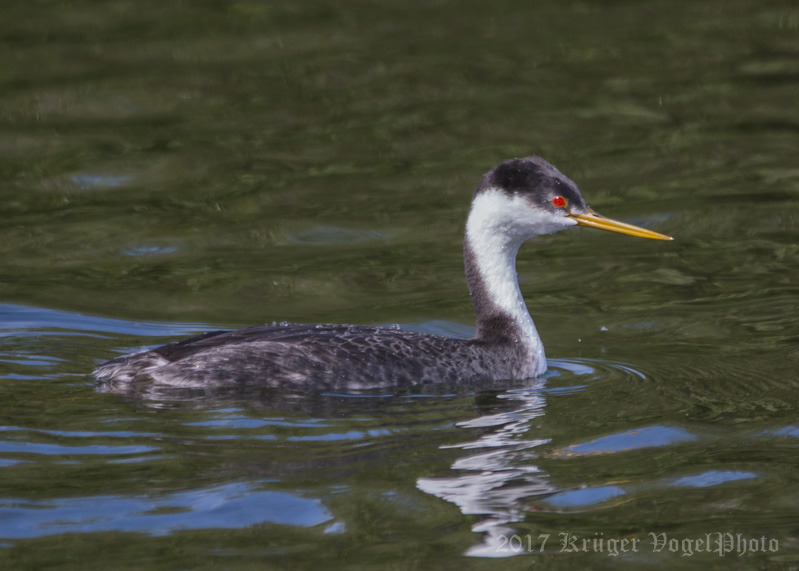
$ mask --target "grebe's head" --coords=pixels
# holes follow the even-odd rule
[[[536,235],[552,233],[572,226],[581,225],[652,239],[671,240],[670,237],[635,226],[609,219],[596,213],[588,207],[576,184],[545,160],[537,156],[509,160],[500,164],[484,175],[474,194],[469,223],[473,231],[497,233],[507,236],[509,240],[520,243]]]

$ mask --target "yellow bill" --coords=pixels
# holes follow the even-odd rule
[[[586,214],[569,214],[569,216],[577,221],[578,225],[590,227],[645,238],[663,240],[673,240],[672,237],[629,224],[607,218],[591,210]]]

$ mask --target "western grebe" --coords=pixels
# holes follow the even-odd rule
[[[142,382],[174,387],[252,387],[369,388],[432,382],[485,381],[532,378],[546,371],[545,350],[520,292],[515,266],[517,253],[522,243],[531,238],[580,225],[652,239],[671,240],[668,236],[600,216],[587,206],[575,183],[542,158],[534,156],[503,162],[483,176],[474,193],[465,231],[464,256],[467,281],[476,313],[476,336],[467,340],[371,326],[293,324],[265,325],[234,331],[214,331],[155,349],[115,358],[97,367],[93,374],[97,381],[135,383]]]

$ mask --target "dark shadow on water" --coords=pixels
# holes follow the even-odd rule
[[[193,388],[173,387],[144,382],[122,383],[101,383],[96,386],[97,392],[121,395],[140,406],[156,408],[178,408],[216,409],[232,406],[300,413],[320,418],[345,416],[348,411],[354,413],[376,410],[403,399],[436,399],[472,396],[479,411],[490,411],[511,406],[509,402],[500,398],[506,391],[519,390],[530,390],[540,387],[541,379],[507,380],[487,382],[434,383],[368,390],[336,391],[309,389],[277,389],[254,386]]]

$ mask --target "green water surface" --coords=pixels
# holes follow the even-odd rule
[[[0,526],[0,565],[4,569],[569,569],[600,568],[795,569],[799,564],[799,386],[799,6],[790,0],[399,2],[355,0],[350,2],[5,0],[0,6]],[[582,228],[539,238],[522,248],[518,265],[521,287],[547,348],[551,370],[536,382],[367,394],[138,399],[98,391],[87,373],[102,360],[206,330],[277,321],[391,324],[433,333],[469,336],[474,318],[463,275],[461,241],[470,195],[482,174],[505,158],[541,154],[576,182],[597,212],[674,236],[675,242],[648,241]]]

